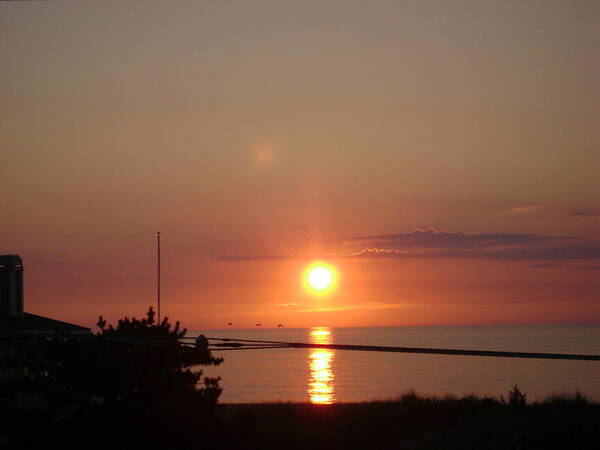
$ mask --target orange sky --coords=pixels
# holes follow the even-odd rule
[[[27,311],[91,326],[100,313],[112,320],[124,315],[142,315],[154,298],[155,231],[163,234],[163,312],[190,327],[252,326],[258,321],[267,326],[372,326],[510,323],[600,323],[600,128],[596,125],[600,114],[599,3],[584,0],[576,2],[542,1],[452,2],[228,2],[0,2],[0,174],[2,178],[0,253],[18,253],[25,259]],[[340,276],[336,291],[324,298],[306,295],[299,276],[315,258],[336,265]]]

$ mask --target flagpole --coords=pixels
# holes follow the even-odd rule
[[[161,266],[160,268],[161,263],[160,240],[160,232],[157,232],[157,303],[158,323],[160,326],[161,318]]]

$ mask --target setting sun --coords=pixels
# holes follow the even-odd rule
[[[310,272],[308,276],[308,280],[310,285],[315,289],[320,290],[325,289],[331,285],[333,277],[331,271],[324,267],[314,267]]]
[[[309,266],[305,272],[304,279],[306,285],[313,293],[328,293],[332,288],[335,281],[335,271],[328,265],[321,263],[315,263]]]

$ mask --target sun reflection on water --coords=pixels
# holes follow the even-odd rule
[[[334,390],[334,374],[332,368],[332,364],[334,357],[334,351],[327,349],[311,349],[309,356],[310,376],[308,386],[308,391],[310,398],[310,402],[314,404],[330,404],[335,401]],[[326,327],[313,327],[310,332],[310,342],[317,344],[332,344],[331,330]]]

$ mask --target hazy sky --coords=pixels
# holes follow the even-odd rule
[[[112,320],[124,315],[142,316],[155,297],[155,232],[163,235],[163,312],[190,327],[252,326],[258,321],[267,326],[329,326],[600,322],[600,1],[261,1],[215,2],[146,0],[135,2],[0,2],[0,253],[20,253],[26,266],[26,310],[91,326],[100,313]],[[305,293],[300,278],[304,267],[318,258],[338,268],[337,290],[325,298]]]

